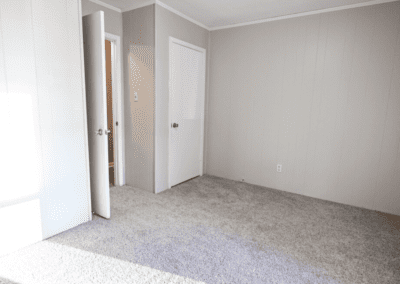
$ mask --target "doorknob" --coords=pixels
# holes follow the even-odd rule
[[[105,135],[107,135],[112,132],[110,130],[106,129],[105,131]]]
[[[179,125],[177,123],[173,123],[172,127],[175,128],[177,128]]]
[[[100,129],[94,133],[96,133],[96,134],[101,136],[103,132],[102,133],[102,129]]]

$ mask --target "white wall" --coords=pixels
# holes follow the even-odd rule
[[[86,127],[83,61],[80,19],[80,1],[60,0],[1,0],[0,6],[0,110],[2,129],[1,149],[3,149],[0,200],[0,220],[8,220],[0,235],[0,254],[59,233],[91,219],[90,206],[89,171]],[[19,212],[18,217],[8,212]],[[16,241],[12,243],[3,241],[3,239]],[[32,233],[32,225],[37,230]]]
[[[216,31],[211,31],[211,57],[207,168],[209,174],[291,192],[400,215],[400,13],[400,1],[377,5]],[[283,164],[283,173],[276,173],[277,163]]]

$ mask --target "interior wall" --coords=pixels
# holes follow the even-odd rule
[[[122,13],[113,10],[97,4],[92,2],[88,0],[82,0],[82,12],[83,16],[100,11],[104,11],[104,18],[105,32],[108,33],[119,36],[121,41],[120,54],[123,55],[123,32]],[[123,97],[124,91],[124,71],[123,62],[120,62],[121,70],[121,94]],[[125,143],[125,139],[123,139],[122,144],[122,157],[125,157]],[[124,129],[124,120],[122,121],[118,121],[120,129]],[[125,171],[123,174],[123,184],[125,184]],[[124,158],[122,162],[125,167],[125,162]],[[122,97],[122,105],[124,105],[124,100]],[[121,117],[124,119],[124,113],[122,113]],[[122,107],[122,112],[124,112],[124,106]]]
[[[400,215],[400,72],[400,1],[365,7],[221,30],[211,32],[211,56],[208,151],[207,173],[218,176],[296,193],[332,201]],[[277,173],[277,164],[284,165],[281,173]]]
[[[126,184],[138,188],[154,192],[154,103],[155,95],[154,86],[155,82],[154,75],[155,33],[155,24],[154,5],[148,6],[122,13],[123,17],[123,57],[125,93],[124,97],[125,117]],[[135,92],[138,96],[138,101],[135,101]]]
[[[168,110],[169,98],[169,37],[171,36],[178,39],[206,49],[208,57],[209,31],[173,13],[161,6],[156,4],[155,9],[156,24],[155,28],[156,34],[156,89],[155,112],[155,192],[158,193],[164,190],[168,189],[168,164],[169,130],[169,112]],[[208,85],[208,66],[206,66],[206,85]],[[208,94],[206,87],[206,99],[205,104],[207,107]],[[205,128],[205,140],[207,136],[207,131]]]
[[[90,189],[86,117],[84,112],[86,108],[83,75],[82,38],[79,14],[81,1],[19,0],[1,0],[0,5],[0,113],[2,124],[1,148],[6,149],[3,154],[3,165],[1,174],[0,215],[1,230],[0,243],[0,254],[51,236],[90,220],[91,216],[90,203]]]

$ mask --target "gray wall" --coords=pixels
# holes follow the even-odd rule
[[[126,184],[132,186],[149,191],[154,192],[154,102],[155,97],[154,88],[154,61],[155,39],[155,30],[154,5],[148,6],[123,13],[123,57],[125,93],[124,97],[125,127],[125,162]],[[134,100],[134,92],[138,93],[139,99],[136,103]]]
[[[400,1],[366,7],[290,19],[211,32],[211,55],[208,150],[207,159],[207,173],[218,176],[296,193],[314,197],[400,215],[400,37]],[[278,163],[283,165],[283,173],[277,173],[276,167]]]
[[[168,111],[169,97],[169,88],[168,84],[169,78],[169,36],[173,37],[206,49],[208,55],[209,31],[179,16],[156,4],[155,8],[156,26],[156,92],[155,115],[155,190],[156,194],[168,188],[168,160],[169,130],[169,115]],[[208,93],[206,91],[206,104],[207,106]]]

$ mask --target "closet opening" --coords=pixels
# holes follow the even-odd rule
[[[109,176],[109,180],[110,186],[115,186],[115,173],[114,160],[115,162],[114,155],[115,151],[114,150],[114,132],[113,109],[113,98],[112,65],[112,44],[110,40],[105,40],[106,74],[106,79],[107,101],[107,128],[110,132],[108,136],[108,160]]]

